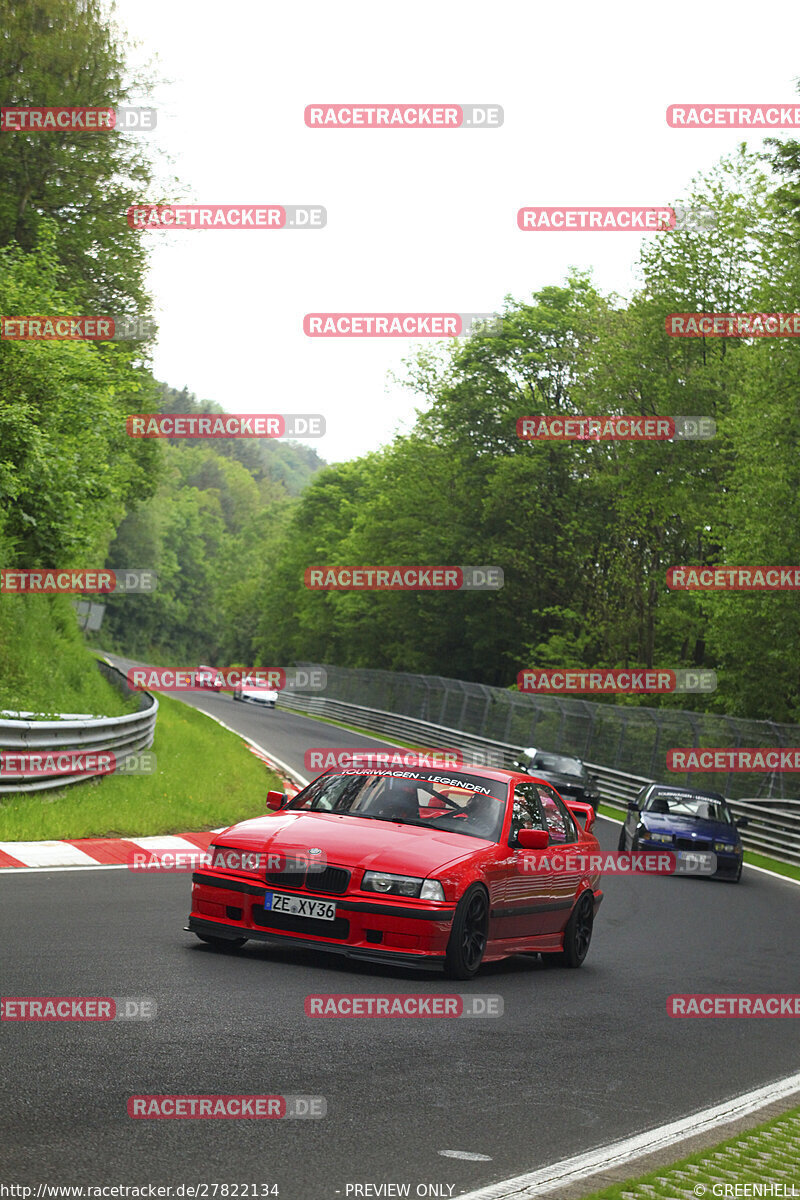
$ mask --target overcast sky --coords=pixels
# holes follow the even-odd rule
[[[795,3],[673,6],[579,0],[563,5],[513,0],[494,6],[470,0],[410,0],[394,6],[369,0],[315,0],[279,5],[267,0],[117,0],[117,21],[144,46],[137,57],[157,51],[160,71],[169,81],[151,100],[159,109],[155,141],[169,153],[191,204],[324,204],[329,220],[324,230],[233,230],[144,232],[154,246],[151,281],[160,328],[154,363],[156,376],[236,412],[322,412],[328,435],[312,443],[326,461],[340,461],[376,448],[413,422],[415,397],[388,380],[420,343],[409,339],[311,339],[303,333],[303,315],[313,311],[494,311],[508,293],[521,300],[545,285],[561,282],[570,266],[593,267],[598,287],[629,295],[635,285],[634,262],[644,234],[621,232],[520,232],[515,213],[524,205],[665,205],[685,194],[692,176],[745,140],[760,146],[762,132],[670,129],[664,114],[669,103],[794,102],[800,66],[800,11]],[[499,103],[506,117],[501,129],[307,129],[303,120],[308,103]]]

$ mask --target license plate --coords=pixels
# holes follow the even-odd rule
[[[334,920],[336,915],[336,906],[334,902],[306,898],[293,895],[271,892],[266,892],[264,907],[268,910],[321,920]]]

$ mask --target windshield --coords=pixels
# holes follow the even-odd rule
[[[582,762],[575,758],[549,753],[537,752],[531,760],[530,767],[551,772],[568,775],[576,775],[580,776],[584,774],[584,768]]]
[[[689,793],[684,794],[668,793],[654,793],[647,802],[645,810],[653,813],[715,821],[734,825],[733,817],[725,802]]]
[[[507,791],[507,783],[456,772],[374,770],[370,772],[354,769],[320,777],[294,798],[283,811],[299,810],[333,813],[385,822],[413,825],[494,841],[498,840],[502,827]]]

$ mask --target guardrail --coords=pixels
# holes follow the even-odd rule
[[[324,697],[284,692],[279,696],[278,707],[353,725],[359,728],[433,749],[453,748],[462,751],[465,755],[494,753],[492,760],[496,766],[510,767],[524,748],[510,743],[484,738],[423,720]],[[740,832],[745,848],[794,865],[800,865],[800,800],[774,798],[729,800],[728,804],[737,818],[746,816],[750,824]],[[621,772],[587,761],[587,767],[597,779],[602,802],[622,811],[641,789],[656,779]]]
[[[150,748],[153,744],[158,707],[158,700],[147,692],[137,693],[140,698],[140,711],[116,717],[99,717],[47,720],[0,719],[0,750],[21,753],[41,752],[55,754],[71,750],[97,753],[107,751],[120,755]],[[0,776],[0,794],[34,792],[84,781],[104,772],[73,774],[66,772],[45,777],[28,774],[10,781]],[[99,662],[98,666],[104,675],[127,695],[132,695],[123,674],[106,662]]]

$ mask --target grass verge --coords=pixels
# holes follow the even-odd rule
[[[266,792],[271,788],[283,790],[282,782],[257,758],[237,735],[229,732],[193,708],[167,696],[160,695],[154,747],[158,768],[152,776],[112,775],[38,794],[0,796],[0,837],[1,841],[138,836],[198,831],[227,825],[242,819],[265,814]]]
[[[59,713],[75,713],[117,717],[137,710],[139,697],[126,700],[99,672],[93,657],[88,652],[69,596],[11,595],[0,592],[0,709],[35,712],[41,719],[56,718]]]
[[[797,1195],[797,1148],[800,1143],[800,1108],[795,1108],[767,1122],[708,1149],[689,1156],[669,1167],[656,1170],[638,1178],[633,1178],[592,1193],[586,1200],[691,1200],[750,1195]],[[764,1192],[753,1190],[752,1185],[762,1185]],[[775,1185],[775,1190],[770,1193],[769,1184]],[[751,1185],[747,1190],[740,1185]]]

